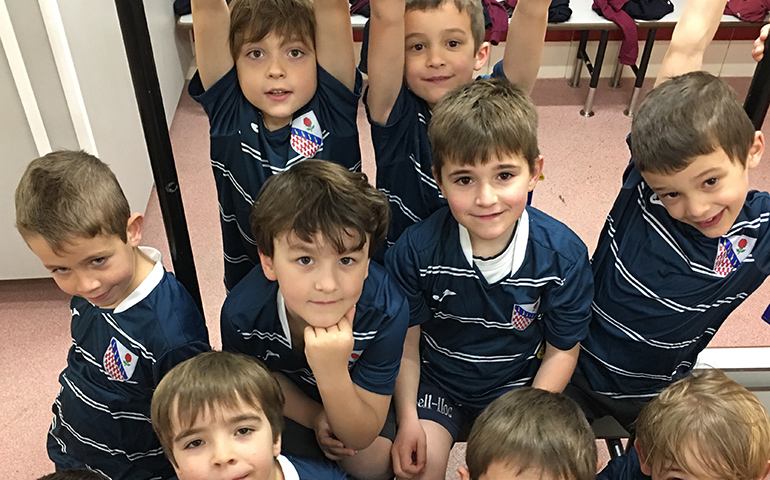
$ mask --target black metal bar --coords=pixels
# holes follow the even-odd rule
[[[650,28],[648,32],[638,70],[636,73],[635,87],[639,88],[642,87],[648,66],[657,31],[657,28]]]
[[[608,41],[609,34],[609,30],[604,30],[601,34],[599,45],[598,45],[595,59],[595,63],[590,82],[589,86],[592,88],[596,88],[598,84],[600,74],[605,54]]]
[[[763,59],[757,65],[744,105],[744,109],[749,116],[756,130],[760,130],[764,121],[767,112],[770,105],[770,57],[770,35],[765,42],[765,47]]]
[[[202,314],[203,312],[200,292],[174,161],[163,104],[144,7],[143,0],[115,0],[117,12],[147,146],[175,274],[191,295]]]

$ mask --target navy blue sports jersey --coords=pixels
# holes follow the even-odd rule
[[[279,455],[277,458],[281,466],[284,480],[355,480],[335,464],[329,461],[317,461],[294,456],[287,456]]]
[[[411,325],[421,325],[421,375],[450,395],[455,403],[479,410],[510,389],[531,383],[539,367],[544,340],[560,350],[569,350],[584,338],[590,318],[590,304],[594,293],[586,246],[572,231],[560,222],[532,207],[527,207],[518,222],[512,242],[514,251],[510,274],[490,285],[473,262],[469,236],[445,207],[421,223],[407,229],[386,255],[386,266],[405,291],[409,300]]]
[[[387,121],[386,125],[377,124],[369,118],[377,168],[376,185],[388,198],[392,214],[389,230],[383,248],[391,247],[406,228],[428,217],[434,212],[447,204],[432,175],[432,154],[427,132],[432,113],[426,102],[410,91],[404,83]],[[492,77],[504,77],[501,60],[494,68]]]
[[[597,474],[596,480],[650,480],[650,477],[641,472],[640,464],[637,452],[632,445],[629,451],[619,457],[612,459],[606,467]]]
[[[749,191],[744,207],[729,232],[721,238],[707,238],[694,227],[673,219],[631,162],[624,175],[624,183],[604,226],[592,261],[595,283],[595,299],[592,305],[593,317],[586,340],[582,344],[579,367],[596,393],[619,399],[649,400],[670,384],[690,372],[698,355],[707,345],[728,315],[763,282],[770,272],[770,196],[765,192]]]
[[[321,401],[313,373],[310,369],[303,351],[293,349],[286,312],[277,282],[268,280],[259,265],[253,269],[228,296],[223,305],[221,317],[221,331],[223,350],[247,354],[262,360],[270,370],[283,372],[307,395],[316,401]],[[354,347],[349,360],[349,368],[352,381],[366,390],[383,395],[392,395],[399,368],[408,321],[408,307],[405,297],[397,285],[380,265],[370,261],[368,276],[365,281],[360,299],[356,303],[356,309],[353,324]]]
[[[273,174],[282,172],[306,158],[314,158],[334,161],[353,171],[361,171],[361,158],[356,120],[362,82],[361,75],[357,71],[355,89],[351,91],[318,65],[318,87],[309,103],[294,113],[292,124],[271,132],[264,125],[260,111],[247,100],[240,88],[235,67],[208,89],[204,91],[198,72],[189,83],[189,92],[192,98],[201,103],[210,120],[210,156],[217,189],[224,251],[225,285],[229,291],[260,261],[249,223],[249,218],[254,200],[263,183]]]
[[[54,417],[48,436],[47,445],[49,456],[58,469],[73,468],[87,468],[98,471],[113,480],[139,480],[172,478],[175,472],[164,454],[150,422],[150,405],[154,389],[165,373],[178,363],[209,349],[208,334],[205,323],[192,298],[172,274],[164,271],[158,250],[140,248],[156,262],[152,271],[136,290],[114,309],[102,309],[77,296],[72,298],[70,305],[72,317],[71,331],[73,344],[68,353],[67,365],[59,377],[61,388],[53,406]]]

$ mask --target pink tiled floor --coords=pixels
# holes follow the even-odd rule
[[[621,174],[628,158],[624,139],[630,128],[630,119],[622,114],[630,94],[630,80],[619,91],[608,88],[604,80],[600,85],[593,118],[584,118],[578,114],[586,95],[586,81],[580,89],[569,89],[563,80],[540,80],[532,94],[540,113],[540,142],[545,161],[546,180],[537,186],[533,205],[561,220],[574,229],[592,250],[620,183]],[[58,290],[50,279],[26,281],[0,282],[1,330],[5,333],[0,341],[0,408],[3,420],[0,424],[0,478],[33,479],[53,470],[45,452],[45,435],[50,419],[50,405],[58,390],[57,377],[64,364],[70,342],[68,324],[68,298]],[[204,112],[183,93],[171,130],[171,134],[206,315],[213,345],[220,346],[218,315],[225,293],[222,283],[222,257],[216,198],[208,157],[207,121]],[[770,281],[766,283],[730,316],[713,341],[711,346],[770,346],[770,327],[759,318],[770,299]],[[146,209],[144,244],[155,246],[163,252],[166,265],[171,267],[157,200],[154,192]],[[770,154],[765,153],[764,161],[751,174],[753,187],[766,190],[770,184]],[[367,124],[362,112],[360,120],[365,172],[373,173],[373,161]],[[748,88],[749,79],[728,79],[743,99]]]

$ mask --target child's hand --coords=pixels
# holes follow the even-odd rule
[[[763,57],[765,41],[770,31],[770,24],[763,26],[760,32],[760,36],[755,40],[752,52],[752,57],[755,61],[759,62]]]
[[[304,331],[305,353],[308,363],[317,380],[320,372],[339,372],[343,369],[347,371],[349,359],[353,349],[354,343],[352,324],[355,312],[355,306],[353,306],[338,323],[326,328],[307,326]]]
[[[354,450],[346,448],[344,444],[333,435],[324,411],[322,411],[316,419],[314,429],[318,443],[325,456],[332,461],[339,461],[348,456],[352,456],[356,454]]]
[[[420,473],[424,469],[426,462],[426,435],[418,420],[411,422],[402,422],[399,426],[394,442],[391,449],[391,454],[394,472],[397,478],[411,478]]]

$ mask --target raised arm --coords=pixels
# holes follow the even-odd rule
[[[350,22],[349,4],[347,0],[313,0],[316,23],[316,57],[319,65],[352,91],[355,84],[356,70],[351,21]]]
[[[368,53],[368,68],[369,84],[367,98],[367,104],[371,119],[379,124],[385,124],[396,101],[402,85],[405,53],[404,23],[405,5],[405,0],[370,0],[370,31]]]
[[[533,89],[541,64],[548,18],[548,8],[551,0],[519,0],[512,16],[506,40],[503,61],[503,69],[507,78],[529,94]]]
[[[228,39],[230,20],[229,9],[225,0],[192,0],[193,29],[195,37],[196,58],[198,69],[203,87],[207,89],[227,73],[232,67],[234,63],[229,47]]]
[[[688,0],[684,7],[681,17],[674,30],[671,41],[663,61],[655,84],[656,86],[669,78],[701,69],[704,54],[718,27],[726,4],[726,0]]]

